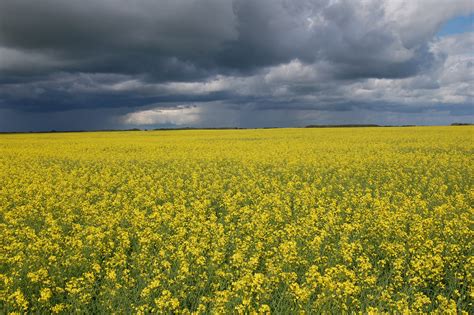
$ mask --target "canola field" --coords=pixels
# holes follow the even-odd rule
[[[406,128],[370,128],[152,131],[0,135],[0,313],[106,313],[129,314],[160,313],[198,314],[341,313],[410,313],[414,312],[473,313],[474,234],[473,185],[474,127],[410,127]]]

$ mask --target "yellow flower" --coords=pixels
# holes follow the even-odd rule
[[[40,290],[40,298],[37,300],[41,302],[46,302],[52,297],[52,293],[51,289],[47,288],[44,288]]]
[[[9,300],[14,302],[21,310],[26,311],[28,310],[28,306],[29,304],[22,292],[20,290],[16,290],[14,293],[9,296]]]
[[[60,303],[55,305],[51,308],[51,312],[55,314],[60,313],[66,309],[66,306],[64,304]]]

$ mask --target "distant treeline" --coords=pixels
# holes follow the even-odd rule
[[[255,128],[251,128],[231,127],[205,127],[201,128],[193,127],[185,127],[181,128],[160,128],[150,129],[155,131],[180,130],[234,130],[253,129],[262,129],[275,128],[273,127]]]
[[[368,124],[343,124],[339,125],[309,125],[304,127],[307,128],[345,128],[364,127],[415,127],[418,125],[388,125]],[[470,126],[474,124],[468,123],[452,123],[451,126]]]
[[[108,129],[88,130],[58,130],[38,131],[28,131],[8,132],[0,132],[0,134],[15,134],[36,133],[72,133],[93,132],[113,132],[134,131],[142,131],[141,129],[137,128],[134,128],[130,129]]]
[[[14,132],[0,132],[0,134],[15,134],[38,133],[69,133],[92,132],[113,132],[136,131],[146,131],[150,130],[155,131],[166,131],[189,130],[235,130],[258,129],[283,129],[286,127],[269,127],[253,128],[231,127],[210,127],[206,128],[188,127],[182,128],[165,128],[143,129],[136,128],[126,129],[110,129],[88,130],[62,130],[36,131]],[[338,125],[307,125],[302,128],[346,128],[369,127],[415,127],[418,125],[389,125],[367,124],[342,124]],[[453,123],[449,126],[472,126],[472,123]]]
[[[155,131],[166,131],[189,130],[229,130],[252,129],[261,129],[278,128],[276,127],[250,128],[228,127],[203,128],[186,127],[182,128],[166,128],[144,129],[137,128],[125,129],[108,129],[86,130],[59,130],[37,131],[22,131],[14,132],[16,131],[8,132],[10,131],[4,132],[0,131],[0,134],[17,134],[38,133],[71,133],[94,132],[117,132],[140,131],[146,131],[150,130]]]
[[[340,128],[365,127],[386,127],[382,125],[372,124],[343,124],[341,125],[308,125],[304,127],[307,128]]]

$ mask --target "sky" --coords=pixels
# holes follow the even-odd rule
[[[83,130],[140,128],[227,127],[294,127],[322,124],[444,125],[456,122],[474,123],[474,0],[134,0],[88,0],[74,1],[52,0],[0,0],[0,131]]]

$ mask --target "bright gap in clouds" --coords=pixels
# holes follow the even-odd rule
[[[128,125],[144,126],[149,125],[171,125],[180,126],[198,123],[200,116],[201,109],[196,106],[180,106],[175,108],[157,108],[133,112],[128,114],[123,117],[123,122]]]
[[[445,23],[437,34],[439,36],[444,36],[469,32],[474,32],[474,14],[468,14],[470,15],[458,16],[450,20]],[[474,0],[473,2],[473,8],[474,6]],[[474,46],[473,49],[474,52]]]

